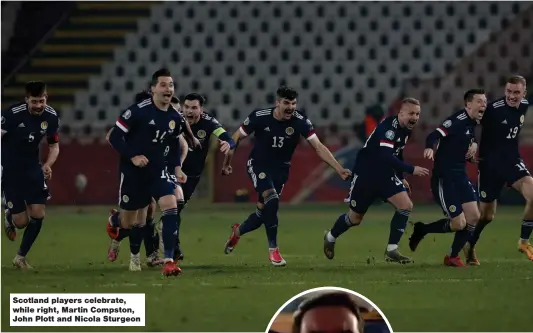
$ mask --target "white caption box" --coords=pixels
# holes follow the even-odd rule
[[[10,326],[145,326],[145,294],[46,294],[10,294]]]

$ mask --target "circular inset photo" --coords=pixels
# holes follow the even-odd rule
[[[283,304],[271,319],[265,332],[270,333],[314,333],[318,332],[331,333],[392,333],[393,331],[389,322],[381,310],[371,301],[363,295],[348,289],[336,287],[321,287],[308,290],[296,295]]]

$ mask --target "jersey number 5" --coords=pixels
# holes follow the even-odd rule
[[[272,147],[279,148],[283,147],[284,139],[284,137],[278,137],[274,136],[273,138],[273,142]]]
[[[160,130],[156,130],[156,134],[154,140],[153,138],[152,142],[161,142],[165,136],[167,132],[165,131],[162,132],[161,136],[159,136],[160,132]]]

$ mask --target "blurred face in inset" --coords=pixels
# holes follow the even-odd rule
[[[402,127],[409,128],[407,129],[412,130],[417,123],[420,117],[421,109],[420,105],[409,103],[403,103],[401,107],[400,111],[398,115],[399,122],[401,123]]]
[[[487,99],[485,94],[475,94],[472,99],[471,101],[467,102],[467,108],[469,108],[470,109],[475,120],[481,120],[483,117],[483,115],[487,106]]]
[[[164,104],[170,104],[172,97],[174,93],[174,83],[172,77],[160,76],[158,80],[156,85],[151,87],[152,94],[154,99]]]
[[[510,83],[507,83],[505,87],[505,95],[507,104],[512,107],[518,107],[523,99],[525,98],[526,94],[526,87],[521,83],[514,84]]]
[[[196,100],[185,100],[183,104],[183,113],[187,121],[191,124],[198,122],[203,111],[203,109],[201,105],[200,106],[200,101],[195,99]]]
[[[45,94],[38,96],[29,96],[25,98],[25,100],[29,108],[30,113],[35,115],[39,115],[43,113],[46,106],[47,100],[47,95],[45,92]]]
[[[286,98],[278,98],[276,102],[276,107],[278,107],[281,112],[283,119],[287,119],[285,120],[291,119],[292,116],[296,109],[297,101],[296,99],[290,100]]]
[[[340,306],[326,306],[322,307],[318,307],[310,310],[303,315],[300,333],[359,333],[359,322],[356,316],[348,308]]]

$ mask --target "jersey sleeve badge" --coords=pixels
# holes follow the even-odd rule
[[[390,140],[393,140],[395,136],[395,135],[394,131],[390,130],[389,130],[385,133],[385,137]]]
[[[451,120],[447,120],[443,123],[443,127],[448,128],[452,125],[452,121]]]

